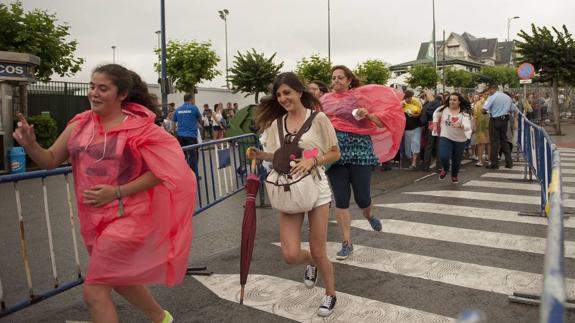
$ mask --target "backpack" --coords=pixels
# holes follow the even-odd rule
[[[304,174],[296,176],[290,174],[291,170],[290,162],[294,159],[302,158],[303,153],[303,149],[298,146],[299,141],[302,135],[310,129],[313,120],[318,113],[317,111],[311,114],[291,141],[287,142],[284,133],[283,116],[277,119],[278,134],[280,141],[280,147],[275,151],[272,164],[273,168],[266,177],[265,184],[272,207],[286,214],[292,214],[310,211],[315,205],[318,199],[319,195],[318,187],[311,173]]]

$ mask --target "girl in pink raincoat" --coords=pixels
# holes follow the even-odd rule
[[[176,139],[154,123],[156,107],[140,77],[116,63],[97,67],[92,74],[88,96],[92,109],[75,116],[53,145],[47,149],[40,147],[36,141],[33,128],[21,114],[13,136],[25,149],[30,157],[41,167],[52,170],[68,159],[72,163],[78,212],[82,236],[90,257],[87,267],[84,288],[84,298],[94,322],[119,322],[111,294],[113,289],[155,322],[172,322],[172,316],[158,304],[145,285],[150,284],[164,284],[170,286],[180,283],[185,274],[192,235],[192,217],[195,206],[196,179],[186,162],[182,151]]]

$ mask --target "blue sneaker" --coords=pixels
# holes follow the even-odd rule
[[[344,260],[348,258],[353,252],[353,245],[348,244],[348,243],[349,242],[346,241],[342,242],[342,247],[340,251],[336,253],[336,259],[339,260]]]
[[[381,220],[375,216],[372,215],[371,218],[368,219],[368,221],[374,231],[381,231],[382,229],[382,227]]]

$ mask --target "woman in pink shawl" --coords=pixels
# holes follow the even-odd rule
[[[324,111],[334,126],[341,152],[341,159],[333,164],[326,173],[328,177],[335,199],[335,214],[343,236],[342,249],[336,253],[336,259],[343,260],[353,253],[353,246],[350,233],[351,217],[349,206],[352,188],[354,193],[354,199],[373,229],[380,232],[382,228],[381,221],[371,213],[372,203],[370,192],[371,172],[373,167],[394,157],[399,147],[405,123],[405,117],[400,104],[401,97],[395,90],[388,87],[377,85],[359,86],[362,84],[349,68],[341,65],[332,67],[332,93],[327,93],[320,98]]]
[[[145,285],[150,284],[164,284],[170,286],[180,283],[185,275],[192,234],[192,217],[195,206],[196,178],[186,163],[182,150],[174,137],[154,124],[156,107],[144,83],[137,74],[119,65],[111,64],[98,67],[92,74],[88,93],[91,109],[75,116],[50,149],[41,148],[36,141],[33,126],[28,124],[22,114],[13,136],[25,149],[30,157],[41,167],[52,170],[66,160],[72,162],[78,213],[82,235],[90,257],[87,267],[84,285],[84,298],[94,322],[119,322],[111,295],[113,289],[155,322],[172,322],[172,316],[158,304]]]

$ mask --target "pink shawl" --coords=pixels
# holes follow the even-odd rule
[[[352,89],[344,93],[337,93],[333,92],[323,95],[320,99],[324,111],[331,121],[336,130],[346,132],[363,135],[370,135],[374,149],[374,153],[378,158],[380,162],[385,162],[393,158],[396,154],[400,146],[405,124],[405,116],[401,106],[401,94],[393,88],[380,85],[367,85]],[[379,129],[374,122],[365,118],[361,120],[356,120],[351,111],[360,107],[365,108],[372,114],[378,117],[385,126]]]

